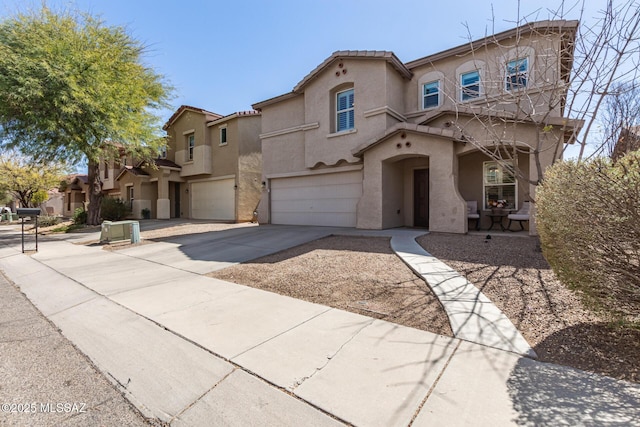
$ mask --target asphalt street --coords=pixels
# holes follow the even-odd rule
[[[0,426],[143,426],[154,425],[140,414],[93,365],[50,321],[45,318],[21,292],[0,273]]]

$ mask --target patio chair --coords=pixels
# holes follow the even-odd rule
[[[521,229],[520,231],[524,230],[523,221],[529,221],[530,217],[530,201],[524,201],[521,209],[514,213],[507,216],[509,221],[507,229],[511,231],[511,225],[512,221],[518,221],[520,225]]]
[[[466,201],[467,205],[467,218],[469,219],[473,219],[476,221],[475,228],[476,231],[480,229],[480,215],[478,212],[477,205],[477,201]]]

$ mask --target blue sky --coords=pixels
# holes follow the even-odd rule
[[[439,1],[417,0],[341,0],[261,0],[222,1],[210,0],[171,1],[161,0],[47,0],[47,4],[53,9],[68,8],[85,11],[102,17],[106,24],[126,27],[130,34],[150,47],[144,61],[165,77],[176,89],[171,109],[161,113],[162,120],[168,119],[174,109],[185,103],[224,115],[250,109],[252,104],[290,91],[306,75],[336,50],[392,50],[404,63],[467,42],[469,33],[475,38],[514,27],[519,18],[525,17],[530,21],[550,18],[548,9],[555,10],[561,2],[557,0],[500,0],[492,1],[470,0]],[[40,1],[0,0],[0,16],[12,15],[18,10],[40,5]],[[571,19],[578,17],[576,11],[566,15]]]

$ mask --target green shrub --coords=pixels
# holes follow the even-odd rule
[[[574,289],[579,290],[591,305],[626,321],[640,324],[640,234],[640,152],[633,152],[613,163],[608,159],[597,159],[584,163],[568,162],[557,163],[546,171],[544,182],[538,189],[536,197],[536,220],[544,254],[561,281]]]
[[[60,219],[59,217],[55,216],[48,216],[44,215],[46,216],[39,216],[38,219],[38,225],[42,227],[47,227],[55,225],[59,223]]]
[[[74,224],[78,225],[82,225],[87,223],[87,212],[82,208],[76,208],[74,212],[73,219]]]
[[[102,198],[101,209],[101,216],[103,220],[112,221],[118,221],[123,219],[127,217],[131,212],[127,203],[122,200],[109,197]]]

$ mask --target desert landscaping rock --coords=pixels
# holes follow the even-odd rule
[[[615,328],[610,325],[608,318],[587,308],[578,294],[560,283],[539,250],[538,238],[528,237],[492,236],[491,240],[482,235],[458,235],[433,233],[416,239],[427,251],[465,276],[473,283],[503,311],[520,331],[536,352],[541,361],[556,363],[635,382],[640,382],[640,330],[628,328]]]
[[[362,237],[332,236],[209,274],[209,276],[270,291],[380,319],[452,337],[452,332],[446,314],[426,283],[415,275],[391,250],[388,237]]]

